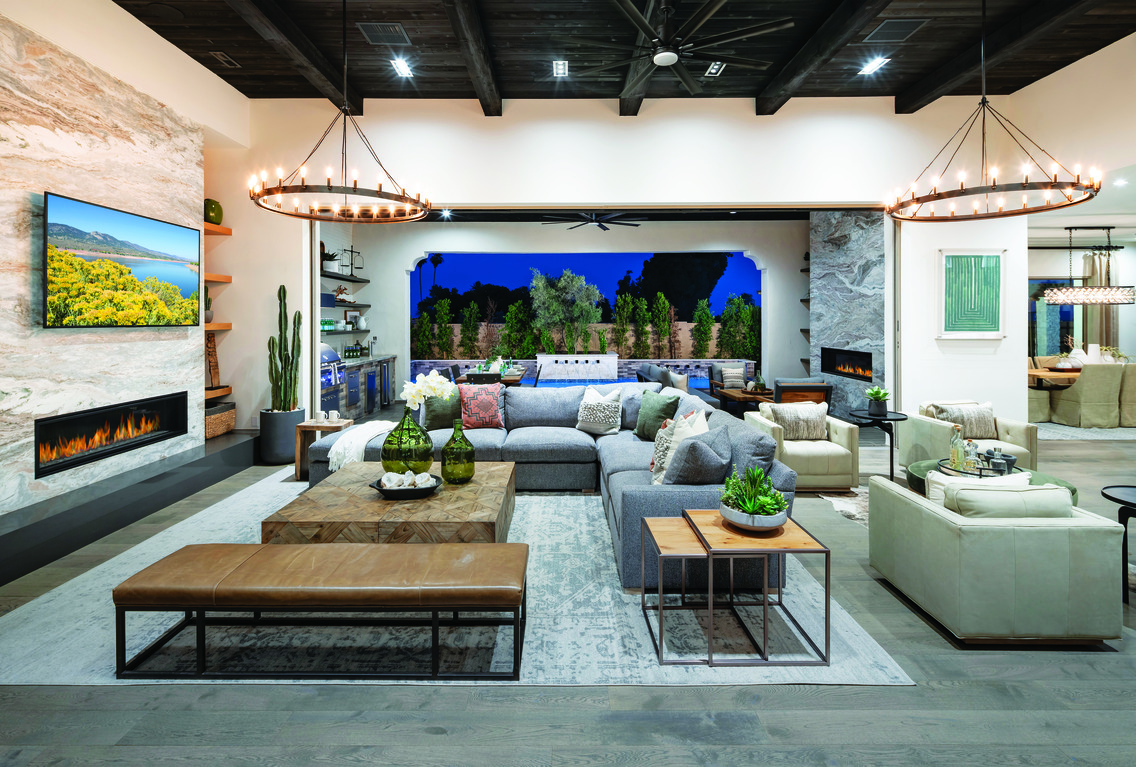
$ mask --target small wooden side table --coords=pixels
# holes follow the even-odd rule
[[[321,432],[339,432],[355,424],[353,419],[341,419],[337,420],[306,420],[296,426],[295,453],[295,480],[308,480],[309,472],[308,450],[311,444],[319,437]]]

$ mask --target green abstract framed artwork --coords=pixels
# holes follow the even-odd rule
[[[940,338],[996,339],[1005,337],[1004,326],[1004,262],[1005,250],[982,250],[971,249],[964,251],[940,250],[940,267],[941,286]]]

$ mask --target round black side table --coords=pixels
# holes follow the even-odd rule
[[[908,416],[902,412],[889,411],[883,416],[870,415],[867,409],[851,410],[848,416],[860,422],[856,425],[878,428],[889,436],[889,480],[894,481],[894,436],[892,424],[907,420]]]
[[[1136,515],[1136,486],[1115,485],[1102,488],[1101,493],[1104,498],[1120,505],[1118,512],[1118,520],[1124,528],[1124,533],[1122,539],[1122,597],[1125,604],[1129,604],[1128,565],[1128,538],[1127,525],[1129,520]]]

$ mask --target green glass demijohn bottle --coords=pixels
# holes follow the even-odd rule
[[[466,484],[473,478],[475,466],[475,450],[473,445],[465,436],[463,432],[463,424],[461,419],[455,419],[453,435],[443,447],[441,453],[441,472],[443,480],[450,484]]]
[[[433,462],[433,443],[428,433],[415,420],[409,407],[406,407],[401,421],[388,435],[381,448],[381,462],[385,472],[404,473],[409,470],[416,474],[428,472]]]

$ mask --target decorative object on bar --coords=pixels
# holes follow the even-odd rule
[[[885,416],[887,413],[887,402],[890,398],[890,393],[884,388],[877,386],[873,386],[865,391],[865,395],[868,400],[868,413],[872,416]]]
[[[725,479],[719,510],[721,515],[730,523],[749,530],[770,530],[783,526],[788,517],[788,503],[782,494],[772,486],[771,481],[759,467],[751,466],[740,478],[735,465],[733,473]]]
[[[1071,171],[990,104],[986,94],[986,1],[982,0],[982,30],[980,39],[981,73],[981,98],[978,106],[906,189],[898,188],[884,202],[885,211],[895,220],[932,222],[1002,218],[1058,210],[1093,199],[1101,190],[1102,174],[1098,168],[1090,167],[1087,180],[1082,180],[1082,165],[1076,164]],[[988,164],[987,119],[1002,129],[1008,137],[1007,145],[1016,144],[1023,152],[1022,181],[1006,183],[1009,175]],[[952,188],[947,176],[952,164],[977,125],[980,138],[979,171],[975,186],[967,186],[965,170],[957,170],[958,188]],[[948,156],[945,165],[928,180],[929,192],[919,193],[920,181],[944,154]],[[1044,156],[1039,161],[1033,150]],[[1030,181],[1031,172],[1035,172],[1034,181]],[[1049,165],[1042,164],[1047,157]]]
[[[1136,286],[1111,286],[1111,252],[1115,249],[1111,242],[1111,234],[1112,226],[1097,226],[1095,227],[1065,227],[1068,232],[1069,246],[1068,252],[1069,274],[1069,285],[1047,288],[1044,293],[1044,298],[1047,304],[1074,305],[1122,305],[1136,303]],[[1074,229],[1105,230],[1107,243],[1103,249],[1093,245],[1093,255],[1103,255],[1105,259],[1104,285],[1094,286],[1076,286],[1073,282],[1073,233]]]
[[[301,329],[302,315],[298,309],[293,315],[291,337],[289,339],[286,293],[285,285],[280,285],[278,289],[278,336],[269,337],[267,344],[269,355],[269,375],[271,387],[271,407],[260,410],[260,447],[262,460],[269,465],[293,464],[295,458],[295,427],[305,420],[306,410],[298,406],[298,387],[301,350]]]
[[[343,103],[332,121],[303,161],[287,175],[281,166],[276,169],[276,182],[271,186],[267,170],[252,175],[249,180],[249,198],[264,210],[310,220],[359,224],[387,224],[422,220],[431,212],[430,199],[423,199],[420,193],[410,196],[385,167],[353,116],[348,102],[347,69],[347,2],[342,0]],[[308,162],[313,158],[333,131],[341,137],[336,168],[328,165],[324,177],[309,176]],[[377,168],[371,177],[377,179],[373,187],[367,178],[361,183],[358,169],[348,163],[348,146],[349,126]],[[390,184],[388,192],[383,190],[384,178]],[[342,119],[341,131],[334,130]]]
[[[463,433],[463,424],[462,419],[455,419],[453,423],[454,427],[453,434],[447,443],[443,446],[441,454],[441,477],[447,484],[467,484],[473,477],[475,469],[475,450],[473,445]]]
[[[409,470],[416,474],[428,472],[433,462],[434,455],[432,439],[424,428],[414,419],[412,412],[420,407],[427,397],[434,396],[446,399],[453,394],[455,385],[441,376],[435,369],[426,376],[419,374],[414,382],[407,381],[399,395],[406,402],[403,418],[389,434],[381,447],[381,461],[385,471],[402,474]]]

